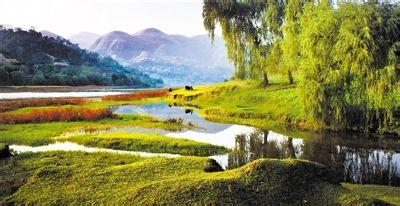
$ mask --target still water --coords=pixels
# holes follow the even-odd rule
[[[56,90],[52,91],[52,88],[48,88],[48,91],[23,92],[0,92],[0,100],[22,99],[39,98],[58,98],[81,97],[100,97],[110,95],[115,95],[134,92],[141,89],[131,88],[121,88],[93,89],[89,89],[74,91],[69,90],[66,87],[65,91],[60,91]]]
[[[194,110],[177,107],[162,103],[157,104],[135,105],[126,105],[113,108],[115,113],[122,114],[145,114],[154,116],[162,119],[175,118],[182,118],[185,123],[191,123],[195,125],[195,129],[178,132],[157,131],[171,137],[192,139],[196,141],[209,143],[217,145],[221,145],[231,149],[230,153],[223,155],[213,156],[225,169],[233,169],[260,158],[299,158],[321,163],[325,165],[328,169],[331,177],[342,182],[349,182],[363,184],[379,184],[400,186],[400,142],[392,140],[374,140],[362,137],[340,134],[310,135],[310,138],[303,139],[295,137],[286,136],[270,130],[262,130],[252,127],[242,125],[230,124],[225,124],[208,121],[203,118]]]
[[[109,153],[122,154],[136,155],[146,157],[152,157],[157,156],[175,158],[173,157],[177,157],[181,156],[177,154],[161,153],[153,153],[137,151],[131,151],[119,150],[100,148],[92,147],[88,147],[74,143],[70,142],[57,142],[52,144],[41,146],[32,147],[34,146],[12,145],[9,146],[10,150],[14,153],[18,154],[23,153],[31,153],[51,151],[84,151],[90,153],[105,152]]]

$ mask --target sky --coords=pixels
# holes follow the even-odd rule
[[[202,0],[0,0],[0,24],[7,24],[17,27],[26,28],[35,27],[36,31],[48,30],[64,37],[68,37],[78,32],[85,31],[96,33],[102,35],[115,30],[123,31],[132,34],[145,28],[153,27],[159,29],[168,34],[180,34],[188,36],[203,34],[207,33],[203,27],[202,16]]]

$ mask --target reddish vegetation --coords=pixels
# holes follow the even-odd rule
[[[30,123],[41,123],[45,122],[66,121],[91,121],[109,118],[116,118],[117,116],[109,109],[99,109],[77,108],[51,108],[47,109],[35,109],[29,112],[20,114],[12,114],[4,113],[0,114],[0,124],[7,124]]]
[[[86,102],[87,101],[81,98],[46,98],[44,99],[34,99],[16,100],[12,100],[0,101],[0,112],[4,112],[14,110],[19,108],[28,107],[52,106],[65,105],[78,105],[82,104]]]
[[[148,90],[144,91],[140,91],[133,93],[128,94],[112,95],[103,97],[102,100],[136,100],[146,98],[163,97],[164,95],[165,97],[168,92],[167,90]]]

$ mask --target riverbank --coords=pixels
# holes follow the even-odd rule
[[[1,189],[0,193],[4,203],[17,204],[77,204],[81,203],[94,204],[126,203],[135,204],[274,204],[282,203],[291,204],[368,204],[380,202],[376,199],[361,196],[327,180],[324,169],[321,165],[302,160],[284,160],[264,159],[258,160],[235,170],[223,171],[213,162],[206,158],[196,157],[164,158],[159,157],[145,158],[129,155],[122,155],[101,153],[67,152],[45,152],[47,153],[24,154],[13,157],[2,163],[0,173],[3,177],[0,181]]]
[[[168,101],[172,104],[198,108],[203,116],[207,119],[219,122],[227,122],[248,125],[266,129],[273,129],[288,134],[294,134],[298,136],[304,136],[301,131],[313,131],[330,130],[326,126],[319,124],[306,121],[306,115],[300,98],[299,91],[296,85],[290,85],[283,83],[275,82],[265,88],[260,87],[259,83],[251,81],[230,81],[214,85],[195,86],[193,91],[189,91],[182,89],[176,90],[169,94]],[[400,128],[396,127],[390,132],[395,136],[399,136],[400,132]],[[400,92],[397,99],[398,105],[400,105]]]
[[[282,203],[291,204],[374,204],[383,201],[397,203],[398,199],[393,191],[398,191],[396,187],[370,185],[370,186],[346,184],[342,186],[327,177],[326,170],[321,165],[302,160],[288,159],[279,160],[273,159],[259,159],[247,164],[239,164],[238,168],[225,171],[214,161],[205,157],[179,157],[175,158],[155,157],[148,158],[132,155],[108,153],[68,152],[54,151],[17,155],[0,159],[0,175],[5,178],[0,179],[0,203],[29,204],[77,204],[81,203],[98,204],[124,203],[139,204],[274,204]],[[34,146],[66,141],[93,147],[133,151],[144,151],[158,153],[171,153],[185,155],[208,156],[229,151],[220,146],[203,143],[185,139],[174,138],[155,133],[160,130],[167,131],[179,131],[197,127],[178,119],[160,119],[150,116],[135,114],[119,114],[118,117],[93,121],[55,122],[20,124],[0,124],[0,143],[30,145]],[[263,125],[267,129],[269,121],[279,127],[277,119],[272,121],[264,120],[269,116],[252,116],[251,112],[267,111],[274,115],[270,110],[264,108],[268,104],[260,105],[267,98],[270,104],[282,104],[274,107],[281,110],[280,120],[292,118],[301,120],[301,114],[297,114],[299,108],[293,108],[287,115],[284,108],[290,109],[288,105],[296,106],[295,98],[291,93],[295,88],[285,85],[279,85],[265,94],[248,95],[240,87],[253,88],[251,82],[229,82],[220,85],[195,87],[195,91],[188,92],[189,99],[182,98],[177,104],[201,106],[200,112],[204,115],[204,108],[231,108],[231,112],[242,112],[238,117],[226,112],[214,116],[225,122],[246,123]],[[165,102],[171,100],[171,95],[185,91],[179,90],[173,92],[169,97],[145,98],[129,95],[131,99],[115,100],[89,99],[77,105],[45,105],[41,104],[8,110],[7,114],[22,115],[37,111],[45,111],[60,108],[79,108],[102,109],[109,108],[114,111],[122,107],[128,111],[134,108],[141,110],[148,107],[155,115],[163,112],[155,108],[169,108]],[[246,149],[230,157],[241,163],[246,156]],[[263,153],[254,141],[251,148]],[[272,143],[261,147],[266,149],[275,147]],[[277,92],[280,99],[273,99],[273,92]],[[186,114],[186,109],[179,108],[179,114]],[[229,97],[235,97],[233,101],[222,100]],[[190,112],[186,115],[196,116],[196,112]],[[379,188],[379,192],[372,193],[373,188]],[[208,98],[201,95],[206,89]],[[190,97],[197,92],[201,94],[194,98]],[[249,101],[248,105],[236,103]],[[213,87],[221,87],[219,93]],[[285,95],[292,99],[287,101]],[[37,196],[38,191],[43,195]],[[220,105],[215,101],[222,101]]]

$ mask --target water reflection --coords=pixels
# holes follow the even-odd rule
[[[296,138],[287,136],[271,131],[264,131],[244,125],[226,124],[208,121],[201,117],[196,110],[182,108],[162,103],[157,104],[137,105],[128,105],[115,107],[114,112],[121,114],[145,114],[154,116],[162,119],[175,118],[182,118],[185,123],[192,122],[196,127],[191,130],[185,130],[181,132],[172,132],[164,133],[166,136],[178,138],[185,138],[201,142],[224,146],[233,150],[229,154],[214,156],[212,157],[223,167],[227,169],[233,169],[260,158],[300,158],[321,163],[327,166],[330,173],[331,177],[339,181],[367,184],[380,184],[400,186],[400,153],[396,153],[400,148],[400,142],[387,140],[371,140],[364,137],[359,138],[346,135],[321,135],[316,137],[315,135],[306,139]]]
[[[338,137],[325,138],[321,141],[298,139],[274,134],[270,132],[265,132],[258,130],[250,134],[240,134],[235,136],[235,146],[232,151],[228,155],[228,164],[225,166],[230,169],[239,167],[247,163],[260,158],[298,158],[305,159],[324,164],[328,169],[330,173],[330,177],[342,182],[350,182],[362,184],[371,184],[400,185],[400,174],[399,170],[400,160],[400,154],[395,152],[395,150],[387,150],[358,147],[354,147],[354,144],[347,144],[344,140],[341,145],[337,143]],[[361,140],[352,140],[356,142]]]

